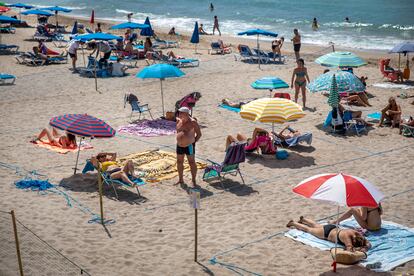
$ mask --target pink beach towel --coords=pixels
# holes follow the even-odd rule
[[[176,132],[176,122],[160,119],[156,119],[154,120],[144,120],[124,126],[121,126],[118,130],[119,133],[126,133],[132,135],[146,137],[152,137],[170,135],[174,135]]]

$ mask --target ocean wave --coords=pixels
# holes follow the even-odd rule
[[[117,14],[118,13],[122,13],[127,14],[133,13],[135,12],[131,11],[120,9],[116,9]]]
[[[88,7],[83,7],[73,6],[75,7],[69,6],[60,6],[60,7],[73,10],[83,10],[87,8]],[[44,5],[32,4],[28,3],[28,5],[31,5],[35,7],[40,9],[45,8],[51,7],[51,5]]]
[[[348,23],[349,22],[325,22],[327,23],[323,23],[320,25],[324,26],[336,28],[346,28],[363,27],[370,27],[375,25],[371,23],[352,22]]]

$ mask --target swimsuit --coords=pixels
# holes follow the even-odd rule
[[[300,87],[304,86],[306,83],[306,79],[302,81],[296,80],[295,79],[295,84],[299,86]],[[295,73],[297,78],[300,77],[305,77],[306,73],[307,72],[302,71],[301,72],[297,72]]]
[[[294,50],[295,52],[299,52],[301,47],[301,46],[300,42],[299,44],[294,44]]]
[[[182,147],[177,145],[176,149],[176,153],[179,155],[183,155],[184,154],[188,156],[189,155],[194,155],[195,153],[195,143],[194,143],[184,147]]]
[[[336,225],[332,224],[325,224],[327,225],[323,225],[324,237],[327,241],[329,236],[329,235],[332,230],[337,228]],[[339,234],[341,230],[338,230],[337,233],[337,238],[338,244],[344,245],[344,243],[340,240],[339,235]]]

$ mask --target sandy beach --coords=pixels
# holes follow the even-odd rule
[[[197,181],[202,188],[199,215],[199,264],[193,261],[194,210],[189,206],[187,192],[175,185],[176,179],[147,184],[139,189],[147,201],[139,204],[132,189],[119,191],[119,201],[109,186],[104,188],[104,205],[106,218],[117,221],[107,226],[107,233],[100,224],[87,222],[92,218],[75,206],[70,207],[61,195],[50,193],[44,195],[34,192],[16,189],[14,182],[22,178],[13,171],[1,165],[0,211],[15,210],[18,219],[49,244],[92,275],[235,275],[233,271],[218,263],[229,264],[245,269],[242,275],[304,275],[332,275],[330,254],[284,237],[287,222],[302,215],[318,219],[336,215],[336,206],[302,198],[292,192],[292,188],[305,178],[321,173],[342,172],[368,179],[385,194],[383,219],[414,228],[413,188],[414,140],[398,135],[398,129],[372,127],[361,136],[353,135],[340,136],[329,133],[322,125],[330,109],[324,95],[308,93],[306,116],[290,125],[304,132],[313,132],[313,145],[287,149],[289,156],[286,160],[270,159],[251,155],[241,167],[246,183],[242,185],[239,177],[228,177],[224,190],[217,184],[210,185],[202,181],[202,170],[198,171]],[[134,75],[147,65],[144,60],[138,61],[138,68],[128,68],[129,76],[121,78],[99,78],[97,93],[93,78],[84,78],[70,71],[71,64],[52,65],[32,67],[17,64],[13,55],[0,55],[1,72],[15,75],[17,79],[13,86],[0,86],[0,125],[2,141],[0,148],[0,161],[46,175],[51,183],[61,185],[61,189],[95,213],[99,213],[99,195],[97,189],[96,174],[72,175],[76,153],[59,154],[33,145],[29,142],[54,116],[72,113],[87,113],[103,120],[116,129],[129,123],[130,107],[123,105],[124,93],[135,93],[142,103],[148,103],[155,118],[161,115],[160,85],[158,80],[140,80]],[[173,111],[175,102],[190,92],[198,91],[203,95],[192,113],[200,123],[203,136],[197,144],[196,159],[202,163],[209,159],[221,162],[225,154],[225,139],[227,135],[241,133],[250,135],[255,126],[271,129],[271,124],[254,123],[241,119],[239,114],[217,107],[223,97],[236,101],[266,96],[269,92],[251,89],[250,84],[262,76],[277,76],[289,83],[296,64],[289,38],[281,51],[287,56],[286,64],[264,64],[259,71],[258,65],[235,61],[234,54],[212,56],[206,51],[211,41],[217,41],[218,36],[203,36],[196,55],[188,37],[186,33],[180,38],[180,47],[172,49],[177,55],[200,59],[200,67],[183,69],[185,77],[165,80],[164,85],[166,111]],[[115,152],[120,156],[156,149],[175,153],[175,136],[140,137],[119,133],[111,139],[95,139],[90,142],[94,149],[81,151],[79,168],[83,168],[86,159],[100,152]],[[351,107],[365,115],[382,110],[390,96],[398,96],[402,91],[414,96],[414,90],[388,89],[373,87],[374,83],[385,83],[378,68],[378,60],[382,57],[391,57],[395,66],[398,56],[376,51],[352,50],[369,64],[354,70],[357,75],[367,76],[371,107]],[[304,45],[302,53],[311,80],[320,75],[325,68],[315,63],[315,58],[329,52],[328,48]],[[30,40],[35,28],[18,28],[15,34],[2,34],[2,43],[18,44],[21,51],[28,51],[38,43]],[[375,273],[361,267],[340,265],[337,275],[371,275]],[[396,97],[405,117],[414,115],[413,98],[404,99]],[[394,269],[389,275],[414,275],[414,260]],[[235,46],[241,43],[255,46],[255,40],[223,36],[222,40]],[[60,16],[60,24],[71,25],[74,19]],[[159,36],[170,39],[163,28],[154,26]],[[270,42],[262,42],[261,47],[270,50]],[[18,275],[16,271],[7,270],[4,275]],[[106,31],[111,22],[105,21],[102,28]],[[185,180],[190,184],[190,173],[185,173]],[[49,48],[59,51],[52,43],[47,42]],[[28,275],[43,275],[40,270]],[[215,256],[218,264],[209,262]],[[291,88],[282,90],[294,94]],[[77,63],[83,65],[82,56]],[[342,45],[334,45],[338,51]],[[43,254],[35,250],[34,254]]]

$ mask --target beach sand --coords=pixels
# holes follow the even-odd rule
[[[412,168],[414,164],[414,146],[412,138],[401,137],[396,129],[372,127],[367,134],[342,136],[331,135],[320,127],[329,111],[326,97],[318,94],[308,94],[307,106],[311,108],[303,119],[290,124],[298,130],[312,132],[314,139],[312,145],[287,150],[290,154],[287,160],[266,159],[259,156],[249,157],[241,167],[247,185],[240,185],[240,178],[229,177],[224,186],[233,188],[225,191],[218,185],[209,185],[201,180],[202,170],[198,174],[197,179],[202,188],[201,208],[199,212],[199,263],[194,263],[194,210],[189,207],[187,193],[179,187],[173,185],[177,179],[148,184],[140,189],[147,202],[138,205],[132,190],[120,191],[118,202],[110,188],[104,188],[104,206],[107,218],[117,220],[107,227],[110,237],[100,224],[87,223],[92,218],[75,207],[70,208],[62,196],[50,193],[46,195],[16,189],[13,183],[22,177],[1,166],[0,210],[7,211],[14,209],[19,220],[64,255],[93,275],[235,275],[232,271],[222,266],[209,264],[209,260],[218,253],[217,261],[237,266],[262,275],[331,275],[331,255],[283,237],[287,221],[303,215],[319,219],[337,214],[335,206],[302,198],[292,192],[292,188],[303,179],[319,173],[342,172],[365,178],[375,184],[387,197],[383,203],[384,219],[414,228]],[[116,129],[129,122],[130,108],[123,106],[124,93],[135,93],[143,103],[148,103],[156,117],[161,115],[160,85],[158,80],[142,80],[133,76],[146,65],[144,61],[138,61],[139,68],[129,69],[129,77],[98,79],[98,92],[95,91],[94,79],[83,78],[69,70],[70,64],[30,67],[17,64],[12,56],[0,56],[1,72],[17,75],[16,85],[0,87],[1,138],[0,161],[45,174],[53,184],[63,184],[61,189],[95,213],[99,213],[99,198],[94,175],[72,175],[76,153],[62,155],[34,146],[28,141],[47,125],[51,117],[68,113],[87,113],[102,119]],[[251,89],[250,83],[263,76],[277,76],[289,82],[295,65],[289,42],[282,49],[288,58],[285,65],[263,65],[260,71],[257,65],[235,61],[234,55],[209,55],[205,49],[219,36],[203,37],[197,56],[187,39],[181,39],[181,48],[173,49],[176,54],[201,59],[200,67],[184,69],[185,77],[164,81],[165,109],[172,111],[176,101],[193,90],[203,93],[193,112],[202,127],[203,136],[197,145],[197,161],[223,160],[225,136],[239,132],[250,135],[254,127],[272,127],[264,124],[243,121],[238,114],[216,107],[223,97],[234,101],[265,96],[268,92]],[[94,139],[91,143],[95,149],[80,152],[80,169],[91,155],[103,151],[115,152],[120,156],[157,148],[175,152],[175,136],[145,138],[123,134],[110,139]],[[356,75],[368,76],[368,92],[374,96],[370,100],[372,107],[366,108],[354,107],[365,114],[382,110],[389,96],[398,96],[402,90],[375,88],[371,84],[383,82],[377,62],[385,53],[365,51],[354,51],[369,61],[368,65],[355,70]],[[316,57],[328,52],[321,47],[303,45],[303,55],[311,80],[321,74],[324,68],[313,62]],[[2,34],[3,43],[19,44],[21,51],[30,50],[36,43],[28,40],[36,29],[19,28],[14,35]],[[366,275],[375,274],[357,266],[340,266],[338,275]],[[405,116],[414,115],[412,99],[397,99]],[[414,262],[410,262],[395,269],[394,275],[414,275]],[[256,40],[222,37],[225,42],[235,45],[242,42],[254,46]],[[60,17],[60,23],[69,24],[73,19]],[[220,254],[241,245],[246,245],[222,255]],[[25,266],[36,267],[35,263],[25,262]],[[270,42],[262,42],[263,47],[270,48]],[[30,275],[43,275],[40,270]],[[190,183],[189,172],[185,180]],[[414,90],[404,90],[412,95]],[[84,64],[81,57],[77,64]]]

